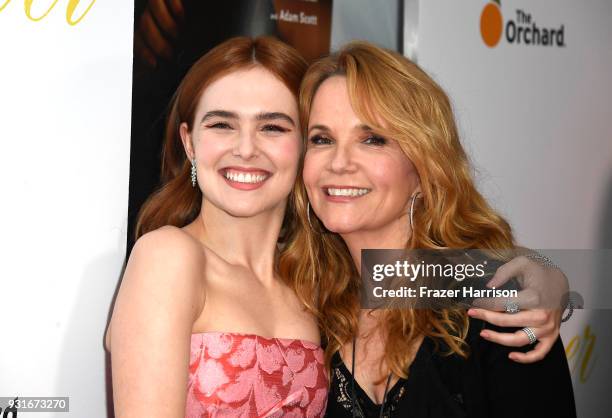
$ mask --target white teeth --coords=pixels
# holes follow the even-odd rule
[[[348,196],[355,197],[364,195],[370,192],[370,189],[362,188],[328,188],[327,191],[330,196]]]
[[[235,182],[246,183],[250,183],[252,184],[261,182],[267,178],[268,176],[264,174],[258,174],[238,172],[230,171],[229,170],[225,172],[225,177],[230,180]]]

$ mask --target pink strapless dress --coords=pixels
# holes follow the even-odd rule
[[[192,334],[191,341],[191,351],[186,410],[186,418],[216,417],[320,417],[324,415],[327,402],[328,380],[324,365],[323,350],[315,344],[302,340],[278,338],[267,338],[250,334],[215,332]]]

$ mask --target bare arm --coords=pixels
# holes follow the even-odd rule
[[[117,298],[109,329],[112,370],[114,406],[116,417],[184,417],[192,326],[203,306],[203,291],[201,283],[203,256],[196,243],[183,232],[173,227],[164,227],[144,235],[136,242],[130,257]]]

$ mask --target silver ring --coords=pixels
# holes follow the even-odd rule
[[[529,344],[534,344],[537,340],[537,338],[534,332],[531,328],[527,327],[521,329],[528,336],[529,340]]]
[[[520,309],[518,303],[510,300],[506,300],[504,304],[505,310],[506,313],[513,314],[520,312]]]

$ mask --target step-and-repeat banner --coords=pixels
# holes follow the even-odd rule
[[[589,249],[612,248],[612,127],[610,123],[612,103],[612,1],[594,0],[580,4],[567,0],[474,0],[457,2],[452,0],[423,1],[405,0],[404,53],[413,56],[449,93],[458,116],[463,142],[471,154],[480,188],[512,224],[520,243],[531,248],[548,249]],[[609,417],[612,406],[608,382],[612,367],[612,311],[608,309],[577,310],[561,331],[572,375],[579,418]],[[584,275],[585,269],[574,265],[570,260],[554,259],[578,286],[587,306],[593,307],[593,296],[608,286],[612,273],[591,265],[593,273]],[[585,277],[571,277],[573,272]]]
[[[465,146],[473,159],[481,189],[511,222],[521,243],[532,248],[583,249],[612,248],[612,129],[609,123],[612,100],[612,25],[612,2],[594,0],[578,7],[570,0],[436,0],[334,0],[313,1],[267,0],[209,2],[171,1],[168,8],[185,3],[187,12],[210,20],[209,26],[178,19],[180,36],[157,37],[155,14],[162,10],[151,0],[0,0],[0,171],[3,195],[0,213],[3,222],[0,273],[0,396],[70,396],[70,412],[60,416],[105,417],[111,406],[107,358],[102,342],[112,300],[131,241],[131,226],[141,202],[158,181],[160,139],[155,133],[164,115],[164,100],[188,65],[185,59],[211,46],[183,42],[207,29],[218,31],[204,38],[211,45],[235,34],[275,34],[313,57],[352,39],[367,39],[386,47],[401,50],[418,61],[446,89],[453,100]],[[605,381],[611,370],[611,310],[578,311],[562,329],[580,417],[602,417],[612,408]],[[584,278],[583,294],[598,291],[597,274]],[[573,265],[556,260],[571,276]],[[57,415],[39,411],[40,418]],[[228,20],[217,18],[226,12]]]

